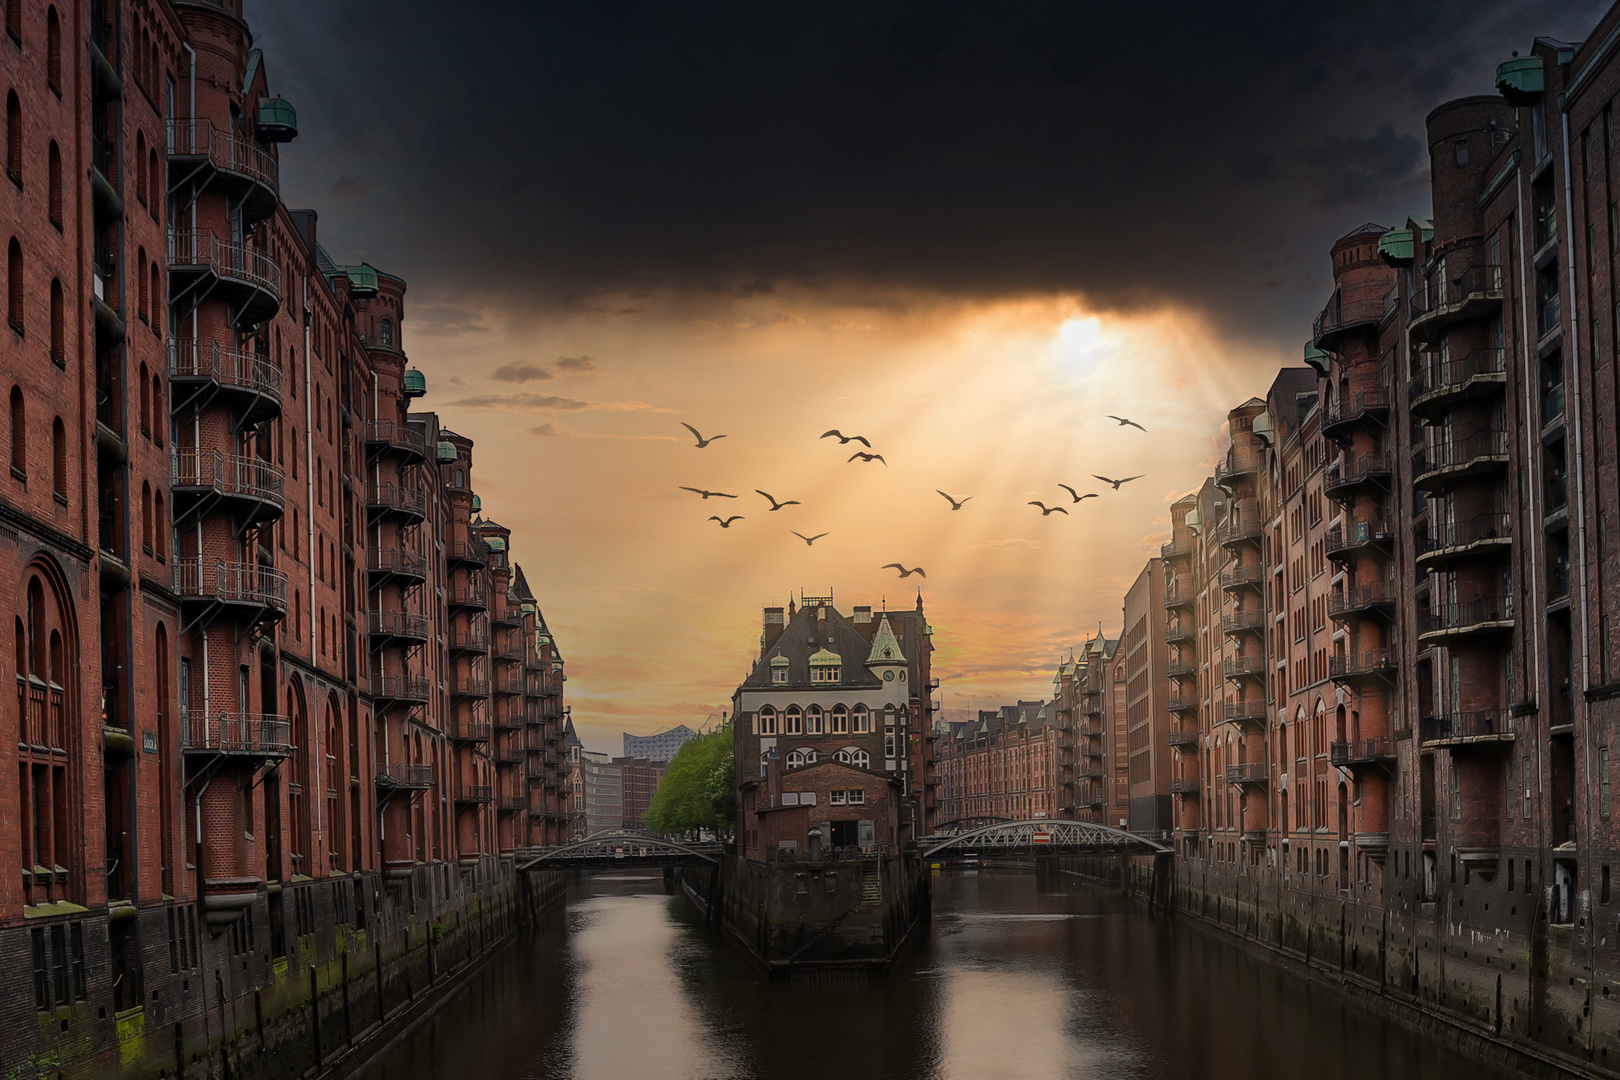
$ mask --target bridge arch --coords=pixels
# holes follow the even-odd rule
[[[993,823],[951,836],[925,836],[920,845],[925,859],[955,851],[1017,855],[1064,854],[1169,854],[1172,849],[1147,837],[1098,823],[1048,819],[1033,819]]]
[[[575,841],[544,849],[531,849],[520,865],[520,869],[535,869],[625,865],[655,865],[659,866],[717,864],[721,850],[719,843],[689,843],[671,840],[651,833],[627,830],[604,830]]]

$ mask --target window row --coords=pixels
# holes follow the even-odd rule
[[[773,707],[768,705],[761,708],[756,716],[754,733],[761,736],[782,735],[865,734],[873,732],[874,718],[870,709],[864,704],[858,704],[851,708],[839,703],[827,711],[817,704],[804,709],[797,705],[790,705],[780,713]],[[895,723],[896,711],[893,705],[886,705],[882,714],[884,725],[891,728]]]
[[[863,769],[870,769],[870,756],[867,751],[858,747],[851,746],[840,749],[832,757],[840,763]],[[820,756],[816,750],[808,748],[794,749],[788,753],[784,761],[786,769],[796,769],[814,765],[820,760]],[[765,774],[767,762],[775,751],[765,751],[761,756],[761,775]]]
[[[26,482],[28,475],[27,411],[24,393],[19,386],[13,385],[10,395],[10,458],[12,475],[17,479]],[[52,473],[53,491],[60,501],[66,499],[68,466],[65,427],[60,417],[54,417],[52,427]]]

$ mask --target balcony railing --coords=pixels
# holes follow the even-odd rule
[[[481,625],[468,628],[452,628],[447,635],[447,646],[452,651],[485,652],[489,648],[489,630]]]
[[[181,709],[180,718],[181,745],[186,751],[261,756],[282,756],[290,751],[290,723],[285,715],[220,710],[204,712]]]
[[[488,721],[464,718],[456,719],[450,726],[449,734],[452,739],[464,741],[487,741],[491,738],[492,728]]]
[[[1506,462],[1508,452],[1506,431],[1501,430],[1485,430],[1464,438],[1443,442],[1431,447],[1420,448],[1413,454],[1413,470],[1414,482],[1420,484],[1427,480],[1493,468]]]
[[[1426,293],[1414,295],[1411,306],[1412,332],[1418,341],[1430,340],[1441,327],[1457,320],[1481,315],[1499,305],[1502,294],[1502,275],[1500,266],[1481,265],[1470,267],[1454,277],[1448,270],[1443,277],[1437,273],[1428,280]]]
[[[1376,327],[1383,317],[1386,307],[1384,295],[1346,302],[1336,290],[1329,302],[1313,322],[1313,342],[1317,348],[1334,349],[1341,335],[1356,329],[1366,327]]]
[[[1326,410],[1322,427],[1325,432],[1348,425],[1354,424],[1362,420],[1387,414],[1390,406],[1390,394],[1386,388],[1371,388],[1359,391],[1343,398],[1335,398]]]
[[[1261,471],[1264,466],[1264,455],[1258,451],[1231,449],[1225,459],[1216,466],[1215,479],[1218,484],[1225,484],[1241,476],[1248,475]]]
[[[1193,605],[1196,601],[1197,590],[1190,575],[1178,575],[1167,580],[1164,603],[1167,608],[1174,608]]]
[[[408,488],[390,482],[374,482],[367,485],[365,495],[367,509],[375,513],[395,513],[420,519],[426,516],[427,508],[426,492],[422,489]]]
[[[1494,549],[1511,541],[1512,523],[1510,514],[1486,513],[1455,522],[1437,522],[1428,533],[1416,536],[1417,557],[1461,554],[1475,546],[1486,546]]]
[[[1342,680],[1372,675],[1390,675],[1395,669],[1398,657],[1395,651],[1390,649],[1370,649],[1329,657],[1329,678]]]
[[[430,696],[430,681],[424,677],[392,675],[383,675],[372,678],[372,696],[379,701],[401,701],[421,703],[426,702]]]
[[[249,139],[216,129],[210,121],[170,119],[167,123],[167,152],[170,159],[205,159],[216,169],[245,177],[275,192],[278,188],[278,168],[275,156]]]
[[[1201,783],[1198,776],[1184,777],[1172,777],[1169,781],[1169,789],[1171,794],[1178,795],[1191,795],[1195,796],[1201,794]],[[1099,798],[1098,805],[1102,802]]]
[[[1506,595],[1480,598],[1468,601],[1436,604],[1420,615],[1419,634],[1462,633],[1471,630],[1494,630],[1511,629],[1513,621],[1513,596]]]
[[[1223,723],[1264,724],[1268,717],[1268,705],[1263,701],[1236,701],[1223,704]]]
[[[1197,698],[1178,695],[1172,695],[1167,698],[1166,706],[1169,712],[1196,712],[1199,708],[1200,704]]]
[[[1199,748],[1201,740],[1200,734],[1195,730],[1171,729],[1167,735],[1168,745],[1185,751]]]
[[[367,552],[367,568],[369,573],[379,576],[400,576],[424,580],[427,572],[427,561],[425,557],[400,547],[393,547],[385,549],[373,549]]]
[[[1388,481],[1392,470],[1391,456],[1385,452],[1364,454],[1347,461],[1336,461],[1324,470],[1322,483],[1325,491],[1331,491],[1353,487],[1371,481]]]
[[[1194,549],[1193,541],[1189,538],[1175,539],[1161,545],[1161,558],[1168,559],[1190,555]]]
[[[1223,665],[1223,672],[1226,677],[1231,678],[1248,676],[1257,677],[1264,677],[1267,669],[1267,662],[1265,656],[1236,656],[1226,658]]]
[[[1247,632],[1260,632],[1265,629],[1266,613],[1261,610],[1244,610],[1224,613],[1221,618],[1221,629],[1223,633],[1232,634]]]
[[[1191,676],[1196,673],[1196,666],[1194,662],[1188,659],[1173,658],[1167,662],[1166,675],[1170,678],[1179,678]]]
[[[247,394],[262,400],[250,413],[250,418],[261,418],[278,410],[282,399],[282,371],[270,358],[255,353],[224,348],[214,341],[184,341],[170,340],[168,348],[171,381],[182,384],[197,383],[213,384],[224,390]]]
[[[1265,569],[1258,562],[1224,568],[1220,573],[1220,584],[1225,590],[1244,587],[1259,587],[1264,583]]]
[[[287,604],[287,574],[273,568],[247,563],[215,561],[199,556],[177,560],[174,569],[174,589],[183,599],[249,606],[268,610],[278,614],[285,612]]]
[[[390,452],[408,460],[420,460],[426,457],[427,449],[426,437],[422,432],[406,424],[384,419],[379,419],[366,422],[366,440],[369,446]]]
[[[454,608],[463,607],[481,610],[488,609],[488,593],[486,589],[480,586],[463,586],[446,589],[446,597],[448,606]]]
[[[375,780],[379,787],[412,790],[425,790],[431,788],[434,783],[432,764],[417,764],[395,763],[380,766]]]
[[[1396,757],[1395,743],[1389,736],[1353,740],[1335,741],[1330,744],[1330,763],[1336,767],[1344,767],[1390,761]]]
[[[1183,623],[1178,620],[1167,624],[1164,634],[1165,642],[1173,644],[1193,640],[1196,636],[1196,628],[1190,623]]]
[[[1506,383],[1506,351],[1502,348],[1479,348],[1471,351],[1462,357],[1438,362],[1418,375],[1412,382],[1412,410],[1421,414],[1430,414],[1439,409],[1447,400],[1477,392],[1493,391]]]
[[[1223,545],[1231,545],[1244,542],[1258,541],[1261,535],[1262,523],[1257,513],[1251,507],[1244,510],[1234,513],[1221,523],[1217,532],[1219,542]]]
[[[476,677],[458,677],[450,681],[450,695],[460,697],[488,697],[490,692],[490,684],[487,679]]]
[[[451,564],[465,564],[479,566],[487,566],[490,554],[488,546],[483,541],[450,541],[445,545],[446,561]]]
[[[1374,582],[1346,588],[1342,593],[1331,594],[1328,599],[1327,614],[1331,619],[1352,613],[1393,606],[1396,598],[1393,585],[1387,582]]]
[[[368,612],[368,630],[371,637],[379,639],[393,638],[426,641],[429,635],[429,619],[424,615],[394,610]]]
[[[1423,718],[1421,722],[1421,741],[1425,743],[1437,741],[1471,739],[1511,739],[1513,735],[1507,709],[1482,709],[1464,711]]]
[[[492,797],[492,788],[488,785],[457,784],[455,791],[455,801],[459,803],[474,804],[489,804]]]
[[[223,281],[240,283],[273,299],[272,310],[278,305],[282,294],[281,267],[264,252],[241,243],[220,239],[210,232],[180,230],[168,234],[167,254],[171,271],[186,273],[207,272]]]
[[[176,489],[202,490],[217,496],[252,500],[279,511],[284,505],[284,476],[281,470],[261,459],[212,451],[174,450],[171,460],[171,482]]]
[[[1268,768],[1264,762],[1244,762],[1227,765],[1226,770],[1226,782],[1233,784],[1245,784],[1266,783],[1268,779]]]
[[[1393,543],[1395,538],[1393,525],[1382,517],[1357,520],[1353,519],[1329,529],[1324,538],[1324,550],[1327,555],[1332,556],[1338,553],[1351,551],[1374,544],[1382,545]]]

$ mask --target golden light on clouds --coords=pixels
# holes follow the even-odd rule
[[[1168,531],[1167,503],[1195,487],[1209,470],[1228,408],[1263,391],[1283,358],[1215,339],[1201,321],[1176,310],[1126,315],[1091,313],[1074,297],[976,303],[910,297],[862,305],[781,292],[704,304],[642,297],[627,305],[520,323],[487,312],[460,322],[487,330],[409,334],[406,343],[445,425],[475,439],[474,480],[486,514],[514,530],[514,550],[568,659],[568,701],[587,745],[616,751],[619,732],[701,720],[726,708],[757,647],[760,607],[831,589],[840,604],[914,605],[919,577],[901,583],[886,562],[926,568],[923,594],[936,635],[935,668],[947,713],[1046,695],[1057,655],[1099,628],[1117,633],[1121,596]],[[866,436],[888,464],[847,460],[861,445],[817,438],[830,428]],[[1114,492],[1091,475],[1143,477]],[[801,504],[772,512],[756,488]],[[697,450],[681,421],[719,440]],[[1074,504],[1059,483],[1101,496]],[[703,500],[682,485],[739,496]],[[1119,427],[1107,414],[1131,417],[1149,430]],[[1044,518],[1031,499],[1067,509]],[[707,518],[744,516],[726,531]],[[794,533],[829,534],[808,548]],[[955,512],[936,489],[968,502]]]

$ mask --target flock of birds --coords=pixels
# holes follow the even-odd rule
[[[876,461],[887,467],[887,463],[881,454],[872,452],[872,443],[862,435],[846,435],[834,428],[822,434],[819,439],[838,438],[840,447],[856,442],[865,447],[867,451],[855,451],[845,463],[852,463],[858,460],[866,464]],[[689,423],[680,422],[696,440],[695,448],[701,450],[727,435],[719,434],[706,437]],[[711,498],[737,499],[739,495],[680,485],[679,489],[700,496],[705,502]],[[789,506],[802,505],[798,500],[781,500],[761,489],[753,490],[771,504],[767,512],[775,512]],[[1096,479],[1118,492],[1125,483],[1142,478],[1145,474],[1115,479],[1096,474],[1090,474]],[[907,568],[899,563],[889,563],[879,569],[896,569],[903,580],[914,574],[926,578],[926,573],[922,567]],[[1043,518],[1057,512],[1068,516],[1068,509],[1061,504],[1048,507],[1042,502],[1033,500],[1026,504],[1039,508]],[[971,495],[958,499],[940,489],[935,489],[950,505],[951,512],[958,511],[975,496]],[[1074,486],[1059,484],[1071,496],[1073,505],[1098,496],[1097,492],[1080,493]],[[708,520],[717,522],[722,529],[728,529],[746,515],[736,514],[726,517],[711,515]],[[1147,429],[1133,420],[1109,414],[1108,418],[1117,422],[1119,426],[1137,428],[1145,433]],[[810,537],[790,529],[791,534],[806,542],[807,548],[830,533],[824,531]]]

